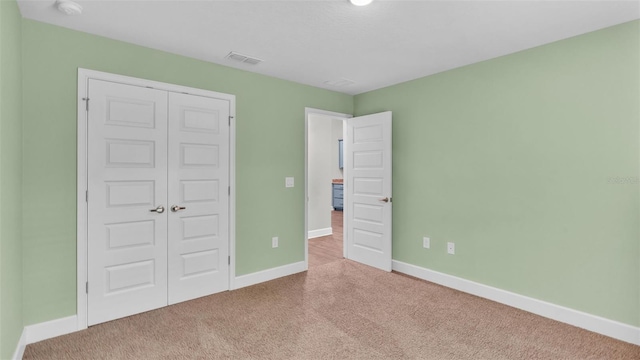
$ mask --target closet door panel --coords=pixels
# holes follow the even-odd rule
[[[88,114],[88,245],[88,326],[161,307],[167,305],[167,212],[158,210],[167,207],[167,93],[163,91],[97,80],[89,80],[90,110]]]
[[[169,102],[168,184],[169,190],[169,237],[168,252],[169,304],[175,303],[228,290],[229,200],[228,190],[229,182],[229,111],[230,105],[228,101],[176,93],[169,93]]]

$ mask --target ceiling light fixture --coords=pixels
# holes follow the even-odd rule
[[[82,6],[77,3],[70,0],[59,0],[56,2],[56,6],[59,11],[67,15],[80,15],[82,12]]]
[[[349,0],[351,3],[352,4],[356,6],[365,6],[370,4],[373,0]]]

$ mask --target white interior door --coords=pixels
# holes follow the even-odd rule
[[[168,305],[167,304],[167,93],[163,91],[96,80],[89,80],[88,91],[91,107],[88,116],[88,258],[88,326]]]
[[[228,259],[229,219],[229,128],[228,123],[230,107],[229,101],[175,93],[169,93],[169,252],[169,304],[183,301],[229,289]]]
[[[87,120],[87,169],[88,189],[87,212],[87,277],[88,281],[87,312],[88,326],[229,289],[229,247],[230,101],[90,79],[87,92],[90,103]]]
[[[392,162],[391,144],[392,118],[392,113],[390,111],[381,113],[347,119],[346,124],[347,134],[344,145],[345,157],[344,161],[346,186],[345,187],[345,200],[346,204],[345,215],[347,257],[352,260],[387,271],[391,271],[392,263],[392,240],[391,236],[392,218]]]

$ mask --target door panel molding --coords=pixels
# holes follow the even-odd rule
[[[228,101],[230,120],[221,119],[220,126],[226,126],[229,120],[229,148],[228,154],[229,166],[228,183],[230,187],[228,228],[229,242],[228,246],[230,259],[229,272],[229,289],[234,289],[235,269],[235,210],[236,204],[235,181],[235,153],[236,133],[235,118],[236,114],[235,95],[228,94],[120,75],[79,68],[78,72],[77,113],[77,264],[77,330],[87,329],[88,319],[88,299],[86,287],[88,268],[88,205],[87,201],[88,181],[88,136],[87,131],[88,109],[91,105],[91,101],[88,97],[88,85],[90,79],[154,89],[175,93],[180,93]],[[122,101],[123,99],[114,98],[109,101],[109,110],[116,115],[122,113],[124,108],[134,108],[138,112],[144,113],[147,104]],[[127,121],[131,119],[113,116],[118,120],[120,126],[129,126],[132,132],[152,126],[150,118],[142,118],[143,122]],[[134,159],[123,159],[118,157],[118,146],[134,145],[132,144],[114,144],[113,155],[113,161],[122,160],[141,162],[153,160],[145,157],[144,146],[139,146],[138,151],[139,156]],[[181,126],[198,130],[203,127],[201,119],[196,116],[189,116]],[[194,260],[190,268],[191,271],[205,270],[202,264],[198,263]],[[126,238],[116,239],[114,236],[114,241],[127,242]],[[210,132],[214,132],[218,129],[201,129]],[[115,235],[118,231],[114,226]],[[89,194],[90,197],[98,194]]]
[[[88,203],[88,278],[92,288],[88,295],[88,325],[91,325],[166,306],[167,280],[167,214],[148,211],[166,205],[167,189],[167,92],[158,90],[89,79],[89,95],[93,101],[88,117],[88,189],[93,198]],[[120,101],[143,102],[149,105],[141,112],[114,114],[111,110],[110,99],[116,96],[120,97]],[[132,118],[141,118],[153,126],[133,130],[123,121],[110,121],[115,119]],[[129,224],[145,222],[151,226],[137,227],[138,234],[147,240],[129,238],[135,233]]]
[[[345,243],[347,251],[346,258],[387,271],[392,270],[392,158],[392,112],[388,111],[353,118],[346,120],[346,135],[344,143],[345,192],[344,190],[345,204],[344,209],[350,211],[345,214]]]
[[[225,170],[228,166],[228,102],[225,100],[186,95],[179,93],[169,93],[168,99],[169,117],[168,156],[169,177],[168,186],[168,202],[172,209],[168,220],[169,228],[168,265],[168,301],[169,305],[179,302],[227,290],[229,282],[227,261],[228,247],[228,199],[227,195],[228,179],[225,175]],[[215,183],[215,186],[199,186],[193,184]]]

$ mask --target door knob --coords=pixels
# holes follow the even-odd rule
[[[391,200],[387,197],[383,198],[378,200],[386,203],[387,203]]]
[[[186,208],[187,207],[177,206],[179,205],[175,205],[171,207],[172,212],[176,212],[180,210],[185,210]]]
[[[154,209],[151,209],[150,212],[155,212],[160,214],[164,212],[165,210],[165,208],[161,205]]]

